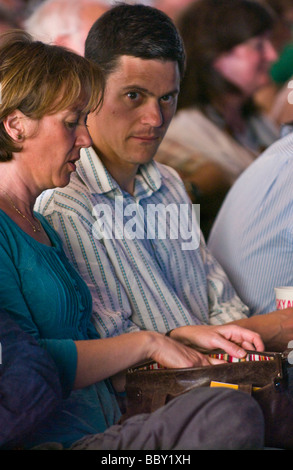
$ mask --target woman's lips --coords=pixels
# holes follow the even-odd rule
[[[75,160],[70,160],[67,162],[71,168],[72,171],[76,171],[76,161],[77,163],[78,159],[73,159]]]

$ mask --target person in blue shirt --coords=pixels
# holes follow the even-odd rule
[[[33,210],[36,198],[46,189],[66,185],[75,169],[81,147],[89,147],[91,142],[86,123],[88,112],[98,108],[103,91],[104,81],[99,68],[86,59],[60,47],[35,41],[24,31],[11,31],[0,37],[0,77],[2,97],[0,116],[0,304],[18,325],[37,340],[38,344],[48,352],[55,362],[62,389],[61,405],[25,439],[25,449],[49,442],[55,442],[67,449],[80,438],[91,435],[99,436],[100,448],[146,449],[203,448],[261,448],[264,441],[264,423],[260,406],[249,395],[231,390],[201,388],[181,396],[154,413],[133,417],[120,424],[121,412],[118,403],[118,393],[123,390],[123,373],[128,367],[151,358],[166,367],[187,367],[212,364],[210,358],[198,350],[220,348],[237,357],[243,357],[248,349],[263,350],[264,346],[259,334],[235,325],[210,326],[197,325],[193,348],[155,331],[138,331],[109,338],[100,338],[91,321],[92,303],[89,288],[65,256],[59,236],[44,218]],[[171,23],[166,23],[171,35],[177,32]],[[169,425],[172,419],[172,431]]]
[[[250,315],[254,317],[268,313],[276,308],[275,286],[293,286],[293,277],[292,264],[293,260],[292,239],[292,217],[293,213],[292,202],[293,193],[292,182],[293,161],[292,156],[293,135],[291,124],[283,128],[283,136],[262,154],[241,176],[230,191],[216,220],[211,233],[208,244],[211,251],[224,268],[240,297],[250,309]],[[283,311],[278,313],[282,317]]]

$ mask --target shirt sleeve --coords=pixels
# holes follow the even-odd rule
[[[37,326],[32,317],[31,313],[22,293],[21,281],[19,275],[11,257],[10,248],[3,240],[0,244],[0,291],[1,307],[5,309],[13,320],[27,333],[34,337],[37,342],[46,350],[54,360],[56,364],[62,386],[64,396],[68,396],[73,387],[76,372],[77,360],[77,351],[74,341],[70,339],[49,339],[41,337]]]
[[[71,263],[85,281],[91,293],[93,306],[92,319],[94,325],[101,337],[114,336],[139,330],[140,328],[131,320],[132,312],[131,306],[124,288],[117,276],[103,244],[100,240],[96,239],[93,233],[92,226],[87,219],[80,214],[68,213],[64,210],[52,211],[46,218],[58,233],[63,243],[63,247],[66,254]]]
[[[61,388],[56,367],[49,355],[42,349],[32,337],[21,330],[5,311],[0,310],[0,409],[0,448],[10,448],[23,445],[26,436],[35,430],[39,424],[54,412],[61,400]]]
[[[240,299],[225,272],[209,250],[202,235],[201,244],[201,252],[206,271],[210,320],[210,324],[215,325],[223,324],[245,318],[249,316],[249,309]]]

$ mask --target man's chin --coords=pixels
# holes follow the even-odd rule
[[[137,158],[136,161],[141,165],[150,163],[154,158],[156,154],[156,152],[152,152],[152,153],[147,155],[143,155]]]

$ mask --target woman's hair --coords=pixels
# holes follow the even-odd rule
[[[185,46],[187,61],[185,74],[181,86],[181,90],[178,101],[178,109],[196,105],[200,107],[217,102],[219,98],[229,92],[239,92],[239,90],[220,75],[213,66],[214,61],[220,54],[228,51],[251,38],[262,34],[273,29],[274,21],[271,11],[256,1],[244,0],[198,0],[187,7],[178,19],[177,25]]]
[[[21,147],[13,141],[7,133],[4,126],[3,121],[10,113],[17,109],[30,118],[38,120],[45,115],[51,114],[78,106],[85,112],[94,111],[99,105],[103,96],[104,86],[104,79],[99,67],[86,59],[64,48],[58,46],[45,44],[39,41],[34,41],[28,33],[20,30],[12,30],[0,36],[0,89],[1,93],[0,100],[0,161],[11,160],[13,152],[21,151]]]

